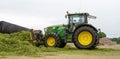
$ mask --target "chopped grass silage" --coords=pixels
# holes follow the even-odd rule
[[[47,48],[42,45],[38,47],[33,46],[30,42],[30,37],[29,33],[31,32],[27,31],[23,31],[19,32],[10,34],[4,34],[0,33],[0,56],[40,56],[53,55],[68,54],[72,55],[71,54],[86,55],[120,55],[120,49],[104,48],[97,48],[92,50],[78,49],[76,47],[72,47],[67,45],[67,46],[64,47],[66,48]]]
[[[13,54],[20,55],[31,55],[31,54],[36,52],[37,51],[35,47],[34,49],[34,46],[31,45],[30,41],[30,37],[29,33],[31,32],[21,31],[23,32],[19,32],[10,34],[1,34],[0,32],[0,55],[15,55]]]

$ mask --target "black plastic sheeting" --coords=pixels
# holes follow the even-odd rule
[[[0,33],[6,33],[11,34],[9,33],[19,32],[24,30],[25,31],[31,31],[29,30],[31,29],[27,28],[17,25],[7,22],[3,21],[0,21]]]

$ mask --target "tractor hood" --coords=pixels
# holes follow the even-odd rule
[[[55,27],[59,27],[68,26],[65,24],[58,24],[60,25],[56,25],[48,26],[47,28]]]
[[[54,25],[44,28],[44,31],[46,34],[52,32],[57,32],[55,31],[59,30],[63,29],[67,27],[67,25],[61,24],[57,25]]]

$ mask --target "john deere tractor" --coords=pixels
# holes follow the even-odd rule
[[[97,18],[94,16],[90,15],[87,13],[68,13],[68,11],[66,17],[68,20],[68,24],[66,25],[62,24],[64,25],[58,25],[50,26],[44,29],[45,33],[44,38],[42,40],[46,48],[47,47],[54,47],[63,48],[66,44],[69,40],[70,41],[73,42],[75,46],[79,49],[91,49],[96,47],[98,43],[99,39],[98,36],[98,32],[96,28],[90,24],[88,24],[88,18]]]

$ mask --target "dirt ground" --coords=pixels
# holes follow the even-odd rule
[[[21,56],[10,56],[0,57],[0,59],[120,59],[120,56],[116,55],[118,56],[111,56],[113,55],[105,56],[98,56],[100,55],[96,56],[82,55],[76,54],[78,55],[72,55],[64,54],[66,55],[62,54],[64,55],[51,56],[35,57]],[[120,49],[120,45],[109,45],[111,46],[106,45],[104,46],[97,46],[100,48],[111,48]],[[71,43],[70,45],[72,45]]]
[[[58,56],[50,56],[38,57],[34,57],[20,56],[14,56],[4,57],[0,59],[120,59],[120,56],[90,56],[86,55],[88,56],[84,55],[60,55]]]

